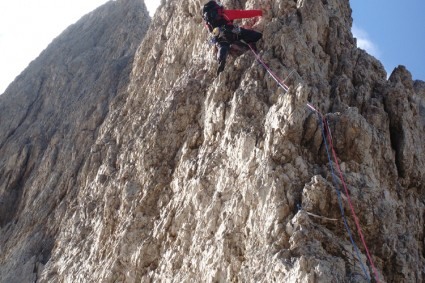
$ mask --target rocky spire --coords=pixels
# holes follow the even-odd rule
[[[71,207],[70,202],[77,194],[83,178],[79,177],[84,169],[83,165],[98,134],[98,130],[105,118],[113,102],[120,103],[120,94],[127,87],[135,52],[147,30],[150,20],[148,13],[142,1],[111,1],[85,16],[67,29],[50,44],[8,88],[0,98],[0,244],[2,251],[0,258],[0,282],[33,282],[37,276],[37,269],[49,260],[51,250],[56,243],[55,238],[61,222]]]
[[[148,282],[152,281],[205,282],[316,282],[367,282],[369,278],[376,278],[381,282],[423,281],[424,241],[425,100],[424,81],[413,81],[405,67],[398,67],[388,79],[381,63],[364,51],[357,48],[351,32],[351,11],[348,0],[262,0],[222,1],[227,8],[262,8],[266,14],[258,21],[246,20],[241,22],[263,33],[263,39],[258,45],[261,57],[279,77],[284,78],[291,89],[285,93],[249,52],[229,58],[225,70],[217,78],[215,74],[217,64],[199,15],[202,3],[196,0],[163,2],[135,55],[131,74],[93,137],[91,146],[65,183],[57,183],[46,159],[44,167],[50,178],[23,176],[18,182],[37,182],[39,190],[31,187],[19,196],[20,203],[31,203],[39,198],[54,206],[53,210],[35,210],[34,217],[45,217],[44,227],[50,244],[44,260],[36,263],[41,281],[100,282]],[[23,237],[13,241],[9,234],[20,232],[24,225],[35,221],[25,216],[29,210],[24,207],[4,221],[6,251],[12,255],[14,243],[27,243]],[[307,103],[315,106],[327,119],[337,160],[329,161],[322,135],[321,119],[307,107]],[[333,173],[337,161],[342,172],[356,219],[353,215],[342,187],[342,177]],[[21,161],[26,152],[22,152],[8,157]],[[80,127],[75,129],[81,140],[87,135]],[[364,239],[357,234],[356,221],[360,225]],[[71,151],[64,157],[73,158],[78,150]],[[362,242],[366,242],[374,269]],[[17,265],[10,264],[7,270],[17,270]],[[68,147],[58,147],[58,155]],[[21,253],[29,249],[24,244]]]

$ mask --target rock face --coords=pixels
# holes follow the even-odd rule
[[[0,278],[2,282],[21,282],[17,270],[42,282],[364,282],[372,277],[382,282],[420,282],[425,280],[424,206],[425,202],[425,82],[412,80],[410,73],[400,65],[388,78],[380,62],[357,47],[351,32],[351,11],[348,0],[273,0],[223,1],[228,8],[262,8],[266,14],[258,21],[242,21],[264,34],[259,46],[262,57],[279,77],[286,78],[294,69],[298,73],[288,78],[289,93],[283,92],[249,52],[229,59],[225,70],[219,77],[215,76],[216,63],[199,16],[200,0],[166,1],[159,9],[132,61],[131,55],[138,38],[135,34],[104,45],[109,48],[101,68],[112,68],[93,77],[93,87],[77,99],[72,89],[86,88],[84,69],[92,68],[90,62],[62,57],[39,63],[40,68],[53,65],[51,72],[19,78],[0,99],[1,138],[0,142],[1,244]],[[342,189],[342,178],[331,174],[336,162],[329,162],[318,116],[307,107],[308,102],[326,115],[332,137],[334,149],[349,192],[349,198]],[[116,33],[143,34],[139,10],[122,28],[113,27]],[[375,268],[368,259],[347,200],[351,200]],[[135,1],[109,2],[105,7],[136,5]],[[40,58],[56,51],[54,42]],[[352,245],[346,227],[350,229],[358,250]],[[64,42],[62,54],[74,45]],[[59,78],[61,65],[68,71]],[[78,87],[73,86],[71,78],[80,83]],[[127,39],[130,46],[119,48]],[[342,191],[339,198],[335,182]]]
[[[88,157],[97,154],[89,151],[99,135],[99,127],[103,122],[113,101],[119,102],[119,94],[128,86],[132,63],[136,50],[148,28],[150,19],[144,4],[139,1],[117,1],[108,3],[84,17],[61,34],[10,86],[0,98],[0,269],[0,282],[35,282],[40,275],[41,267],[49,261],[52,248],[58,244],[56,237],[66,216],[67,211],[71,210],[79,191],[85,183],[85,164]]]

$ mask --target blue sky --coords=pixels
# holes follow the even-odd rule
[[[382,62],[389,76],[395,67],[399,65],[404,65],[412,73],[413,79],[425,80],[425,0],[408,0],[402,1],[388,0],[384,1],[372,0],[350,0],[351,7],[353,11],[352,16],[354,21],[353,28],[353,33],[358,39],[358,46],[366,50]]]
[[[67,27],[92,10],[109,0],[0,0],[0,95],[13,80],[20,73],[27,67],[30,61],[34,60],[47,45]],[[425,80],[425,0],[409,0],[401,1],[389,0],[385,1],[371,0],[350,0],[354,20],[353,33],[358,39],[358,46],[364,49],[381,61],[385,67],[389,75],[397,65],[405,65],[412,74],[414,79]],[[152,15],[161,0],[145,0],[146,6]]]

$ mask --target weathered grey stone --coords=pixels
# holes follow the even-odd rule
[[[76,196],[85,183],[88,173],[101,164],[90,164],[90,168],[83,166],[91,157],[89,153],[98,135],[99,127],[103,122],[113,101],[117,103],[123,99],[118,96],[128,85],[134,54],[148,28],[150,18],[143,3],[139,1],[114,1],[106,4],[87,15],[66,30],[48,46],[10,86],[0,98],[0,244],[2,252],[0,258],[0,282],[34,282],[40,279],[44,265],[49,261],[52,248],[59,245],[55,238],[60,231],[61,224],[76,205]],[[99,153],[101,159],[105,158],[104,153]]]
[[[132,68],[131,78],[123,81],[105,116],[88,126],[82,122],[57,127],[58,131],[68,131],[75,141],[67,143],[58,138],[40,138],[47,131],[34,127],[38,140],[18,150],[4,151],[5,156],[0,177],[9,181],[2,190],[11,190],[10,184],[23,184],[24,192],[20,197],[21,208],[5,218],[1,233],[2,263],[14,259],[0,272],[2,281],[18,269],[34,263],[37,270],[25,277],[35,276],[42,282],[364,282],[375,275],[359,236],[348,200],[350,199],[381,282],[419,282],[424,280],[424,174],[425,82],[412,80],[410,73],[403,67],[397,68],[388,79],[381,63],[357,47],[351,32],[352,17],[348,0],[279,0],[223,1],[226,6],[234,8],[261,8],[267,11],[259,21],[241,21],[264,33],[263,39],[258,45],[262,57],[280,77],[285,78],[293,69],[299,73],[288,79],[289,93],[283,92],[249,52],[229,59],[223,73],[215,77],[216,63],[199,16],[201,1],[163,1],[131,63],[125,65]],[[318,108],[327,119],[335,152],[349,192],[347,197],[335,160],[329,162],[318,116],[307,107],[307,101]],[[61,164],[65,160],[79,160],[79,166],[72,171],[52,170],[49,164]],[[359,252],[352,245],[341,214],[340,203]],[[11,236],[37,231],[31,225],[36,222],[42,233],[31,238]],[[40,164],[30,161],[36,152],[56,152],[47,155]],[[34,200],[41,199],[50,209],[48,213],[38,206],[29,206]],[[25,110],[8,114],[25,124]],[[23,135],[6,127],[2,132],[17,138]],[[17,257],[35,247],[22,264]],[[95,129],[93,135],[81,134],[81,127]],[[37,239],[50,239],[44,250]],[[84,144],[82,156],[75,147]],[[42,173],[33,176],[28,168]],[[5,138],[3,147],[12,147]]]

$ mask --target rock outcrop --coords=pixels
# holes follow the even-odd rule
[[[150,20],[147,10],[141,1],[121,1],[110,2],[90,13],[66,30],[48,46],[10,86],[0,98],[0,269],[0,282],[33,282],[41,275],[36,273],[48,262],[52,249],[57,245],[56,236],[66,216],[66,212],[72,209],[73,200],[85,183],[84,168],[85,160],[91,155],[90,150],[98,136],[99,127],[105,119],[113,101],[119,104],[119,95],[128,86],[134,54],[148,28]]]
[[[96,96],[108,96],[109,111],[96,108],[91,100],[73,104],[74,95],[66,95],[70,101],[59,114],[48,108],[48,102],[60,98],[50,94],[30,96],[29,89],[42,93],[49,85],[63,94],[73,86],[66,79],[56,86],[51,82],[59,71],[15,81],[0,100],[1,140],[0,187],[2,196],[0,280],[19,282],[12,276],[16,270],[35,271],[40,282],[364,282],[377,277],[380,282],[422,282],[425,277],[425,240],[424,236],[425,196],[425,82],[413,81],[409,72],[401,65],[388,77],[380,62],[357,47],[351,32],[351,11],[348,0],[261,0],[223,1],[226,6],[234,8],[261,8],[266,12],[262,19],[241,21],[264,34],[259,46],[261,56],[280,77],[285,78],[295,69],[296,73],[287,79],[290,90],[286,94],[257,62],[250,52],[229,59],[225,71],[215,77],[216,64],[199,16],[200,0],[162,2],[133,60],[121,61],[123,70],[132,69],[131,76],[125,71],[118,72],[95,90]],[[340,175],[334,177],[328,160],[318,116],[307,107],[309,102],[326,115],[333,140],[333,145],[366,243],[376,269],[375,274],[357,230],[345,193],[341,192],[342,210],[334,182],[341,186]],[[41,116],[50,118],[49,123],[29,124]],[[67,69],[78,73],[85,66],[69,64]],[[350,228],[359,251],[352,245],[345,225]],[[111,59],[121,54],[111,42]],[[135,24],[115,31],[136,32]],[[138,1],[116,1],[106,5],[111,6]],[[4,118],[13,120],[4,126]],[[15,109],[7,113],[2,109]]]

